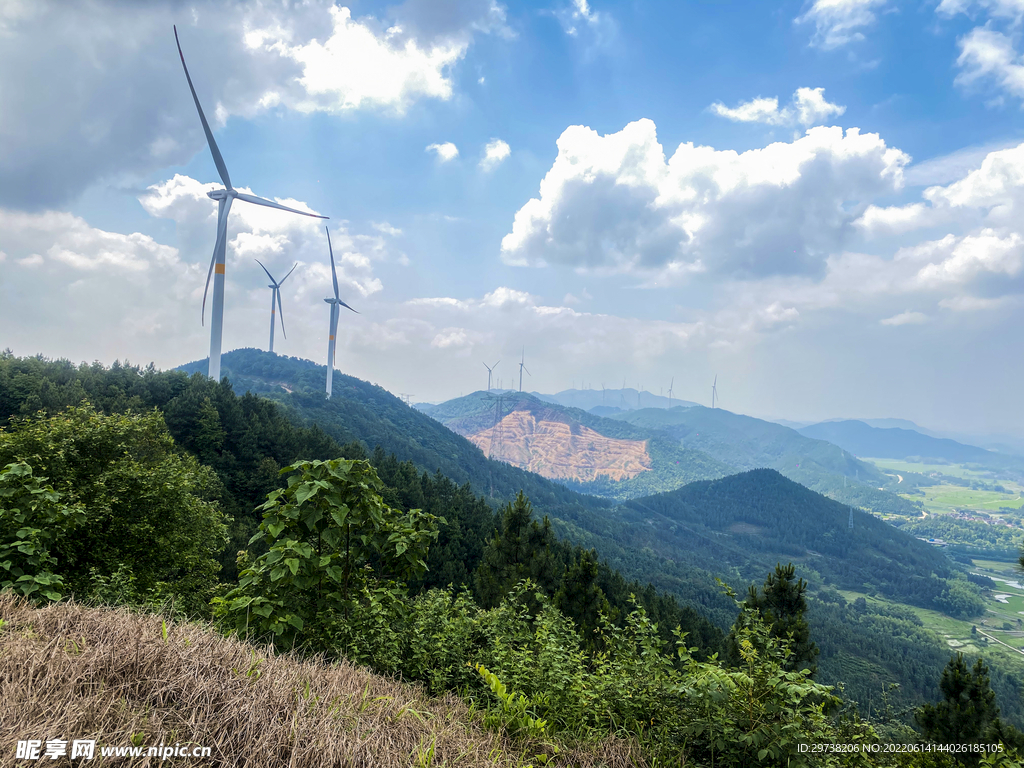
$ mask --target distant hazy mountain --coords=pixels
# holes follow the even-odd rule
[[[646,391],[639,391],[633,388],[623,389],[589,390],[570,389],[554,394],[531,393],[540,400],[589,411],[597,406],[615,407],[621,410],[635,410],[641,408],[665,408],[677,406],[690,407],[698,404],[693,402],[654,394]]]
[[[913,430],[897,428],[880,428],[871,426],[861,421],[848,420],[816,424],[799,430],[802,435],[831,442],[844,448],[857,456],[900,459],[912,458],[935,459],[946,462],[975,464],[994,469],[1019,471],[1024,470],[1024,458],[997,453],[946,438],[935,438]]]
[[[882,489],[893,481],[872,465],[861,461],[850,452],[823,440],[813,439],[780,424],[722,410],[697,406],[692,408],[646,409],[614,415],[610,418],[668,434],[684,446],[701,451],[740,470],[770,467],[794,481],[841,501],[875,511],[916,516],[918,512],[912,503]]]

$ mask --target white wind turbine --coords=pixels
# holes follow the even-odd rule
[[[219,382],[223,324],[223,310],[225,275],[226,231],[228,215],[234,199],[316,218],[326,219],[327,217],[287,207],[273,201],[237,191],[231,184],[228,171],[201,106],[186,66],[175,25],[174,32],[179,54],[194,101],[217,169],[225,188],[213,190],[207,193],[210,198],[219,201],[218,214],[217,237],[204,292],[202,319],[205,325],[205,306],[211,275],[214,279],[214,286],[211,328],[211,339],[208,375]]]
[[[340,313],[340,306],[344,306],[354,312],[359,313],[340,299],[333,250],[329,235],[329,230],[325,227],[328,239],[334,292],[334,297],[324,299],[331,307],[326,387],[326,394],[329,399],[332,393],[332,383],[335,360],[337,327]]]
[[[275,316],[278,310],[280,310],[282,333],[286,339],[285,326],[283,316],[283,309],[281,305],[280,288],[297,266],[297,262],[279,283],[277,282],[262,263],[256,258],[257,263],[262,267],[272,283],[267,287],[272,288],[271,314],[269,352],[274,353]]]

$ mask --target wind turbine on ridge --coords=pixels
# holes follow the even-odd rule
[[[717,396],[717,374],[716,374],[713,385],[712,392],[712,407],[713,409],[717,406],[715,404]]]
[[[670,380],[670,386],[668,389],[669,409],[671,409],[671,402],[673,393],[674,377]]]
[[[489,392],[491,390],[492,374],[493,369],[500,363],[500,360],[492,366],[487,366],[485,363],[484,365],[488,370],[488,386],[487,391]]]
[[[337,328],[340,314],[340,307],[343,306],[358,314],[358,312],[345,303],[340,298],[333,251],[327,227],[325,227],[327,234],[330,255],[334,297],[323,300],[331,306],[326,385],[326,392],[328,399],[331,398],[333,373],[335,362]]]
[[[525,362],[525,346],[523,349],[521,363],[519,364],[520,372],[519,391],[522,392],[522,376],[524,369],[527,374],[532,376],[529,371],[525,367],[524,360]]]
[[[272,354],[274,350],[275,318],[276,310],[280,310],[282,330],[282,334],[286,338],[285,326],[283,318],[283,309],[281,305],[280,288],[297,266],[297,262],[279,283],[277,282],[262,263],[257,259],[255,259],[266,273],[271,281],[271,285],[267,286],[272,289],[271,316],[269,350]]]
[[[226,232],[228,217],[232,203],[236,198],[242,201],[321,219],[329,217],[290,208],[273,201],[237,191],[232,185],[226,166],[201,106],[185,62],[175,25],[174,32],[179,54],[192,96],[200,118],[216,167],[225,188],[212,190],[207,193],[210,198],[218,201],[217,237],[204,291],[203,305],[201,319],[205,326],[205,306],[211,275],[214,281],[213,302],[211,322],[211,339],[208,376],[219,382],[223,324],[223,311],[226,259]]]

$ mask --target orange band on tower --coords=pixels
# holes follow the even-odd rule
[[[215,266],[215,274],[225,274],[225,264],[217,263]]]

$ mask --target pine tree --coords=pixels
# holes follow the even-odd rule
[[[1011,727],[1001,722],[995,695],[990,686],[989,670],[980,657],[970,671],[962,653],[957,653],[949,662],[943,672],[940,684],[943,700],[936,705],[925,704],[915,712],[915,718],[923,733],[923,739],[928,742],[947,744],[989,743],[993,740],[1008,742],[1012,745],[1019,739],[1019,734]],[[961,756],[969,765],[977,765],[978,756],[969,754]]]
[[[581,549],[577,553],[563,577],[561,585],[554,598],[554,604],[562,613],[573,620],[584,638],[590,638],[598,625],[600,614],[610,615],[611,609],[608,600],[598,584],[599,574],[599,563],[595,550],[586,551]]]
[[[818,647],[810,638],[810,627],[804,616],[807,609],[806,593],[808,584],[802,579],[797,580],[795,576],[795,566],[791,563],[784,567],[779,562],[773,573],[769,573],[761,590],[751,584],[744,606],[755,610],[769,627],[772,637],[790,640],[791,656],[786,666],[790,671],[809,669],[812,677],[818,668],[815,660],[819,653]],[[740,624],[746,620],[746,614],[741,613],[727,641],[730,658],[738,661],[737,633]]]
[[[527,578],[533,580],[542,591],[551,596],[564,568],[555,551],[557,542],[549,520],[546,516],[540,523],[532,519],[532,505],[521,490],[514,501],[502,509],[500,528],[488,542],[475,577],[478,598],[483,607],[496,607],[516,583]]]

